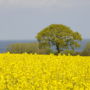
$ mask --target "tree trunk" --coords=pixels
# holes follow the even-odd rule
[[[61,53],[60,52],[59,45],[57,43],[56,46],[57,54]]]

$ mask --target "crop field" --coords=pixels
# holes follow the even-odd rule
[[[90,90],[90,57],[74,56],[70,56],[61,55],[57,56],[50,54],[52,55],[44,55],[20,54],[15,54],[3,53],[5,54],[0,54],[0,90]]]

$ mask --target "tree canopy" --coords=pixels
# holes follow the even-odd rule
[[[73,49],[73,50],[78,47],[80,47],[80,44],[77,42],[82,40],[82,38],[81,34],[77,33],[79,32],[74,32],[70,27],[60,24],[52,24],[50,25],[39,32],[36,37],[39,43],[40,48],[45,48],[49,47],[49,48],[53,46],[55,46],[58,54],[59,53],[62,51],[69,49]]]

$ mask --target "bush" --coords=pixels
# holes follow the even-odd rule
[[[90,42],[88,42],[85,47],[83,51],[81,53],[82,56],[90,56]]]
[[[73,50],[65,50],[60,53],[62,54],[68,55],[69,54],[75,56],[76,55],[80,55],[80,52],[77,52]]]
[[[39,44],[36,42],[32,43],[20,43],[10,44],[7,48],[7,52],[14,53],[26,53],[24,52],[29,53],[35,54],[33,53],[42,54],[47,54],[51,53],[51,50],[47,48],[48,49],[39,49]]]

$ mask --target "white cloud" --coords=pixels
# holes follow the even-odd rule
[[[64,7],[72,7],[76,6],[74,7],[85,5],[90,4],[90,0],[0,0],[0,7],[24,7],[33,8],[46,7],[57,6],[66,8]]]

